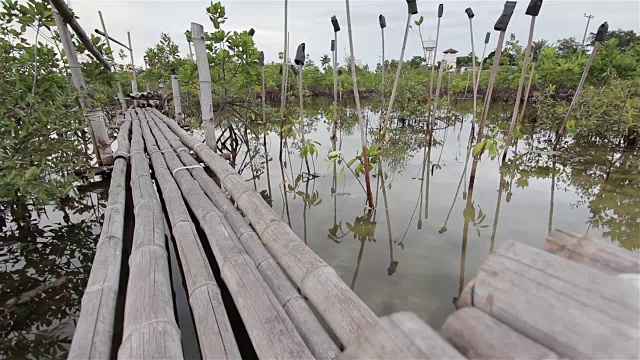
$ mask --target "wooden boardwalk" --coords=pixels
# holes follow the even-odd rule
[[[73,359],[178,359],[183,357],[180,328],[175,315],[164,229],[168,228],[175,240],[202,357],[208,359],[241,358],[241,349],[220,286],[227,288],[257,356],[264,359],[349,359],[362,358],[407,359],[411,358],[446,359],[598,358],[635,359],[640,358],[640,290],[637,279],[640,268],[638,255],[601,241],[558,230],[549,235],[544,252],[512,241],[499,246],[483,265],[477,277],[467,285],[454,312],[439,331],[431,328],[413,313],[401,312],[379,318],[342,280],[332,267],[315,254],[221,156],[185,132],[178,124],[155,109],[127,109],[119,133],[105,219],[69,356]],[[124,259],[124,222],[135,221],[130,256]],[[132,197],[133,219],[124,219],[128,191]],[[126,288],[119,286],[123,264],[128,263]],[[122,339],[114,335],[122,323]],[[211,248],[214,260],[207,256],[206,248]],[[212,179],[201,162],[215,175]],[[125,298],[120,310],[118,298]]]

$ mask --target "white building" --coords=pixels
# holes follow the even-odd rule
[[[458,57],[458,54],[457,56],[458,51],[452,48],[446,50],[442,53],[444,54],[442,60],[446,61],[447,63],[455,68],[456,66],[456,61]]]

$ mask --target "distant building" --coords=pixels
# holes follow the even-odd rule
[[[443,60],[444,60],[450,65],[454,67],[456,66],[456,61],[458,57],[457,53],[459,52],[451,47],[443,52]]]

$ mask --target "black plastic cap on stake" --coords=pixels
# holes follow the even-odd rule
[[[255,30],[252,28],[251,27],[248,31],[248,35],[251,36],[253,36],[255,34]]]
[[[541,50],[537,49],[535,51],[534,49],[533,57],[533,61],[534,63],[538,61],[540,55],[540,51]]]
[[[331,50],[332,52],[335,51],[335,40],[331,40]]]
[[[466,8],[465,11],[469,19],[470,19],[474,18],[474,14],[471,8],[469,7],[470,8]]]
[[[513,14],[516,5],[516,1],[506,1],[504,7],[503,11],[500,17],[497,21],[494,26],[494,30],[499,31],[506,31],[508,25]]]
[[[595,42],[604,42],[608,31],[608,22],[604,22],[598,29],[595,38]]]
[[[490,37],[491,33],[489,32],[487,32],[485,37],[484,44],[488,44],[490,40]]]
[[[525,14],[527,15],[534,16],[538,16],[542,5],[543,0],[531,0],[526,10]]]
[[[438,11],[438,17],[441,18],[443,16],[444,6],[443,4],[439,4]]]
[[[416,0],[405,0],[407,1],[408,9],[408,13],[412,15],[413,15],[418,13],[417,2]]]
[[[338,74],[340,77],[343,73],[343,70],[342,69],[338,69]]]
[[[305,43],[301,43],[298,47],[294,61],[296,65],[304,65],[305,59]]]
[[[381,29],[387,28],[386,27],[386,20],[384,16],[385,15],[380,14],[379,17],[379,24]]]
[[[264,64],[264,52],[262,51],[259,52],[258,61],[261,66],[265,65]]]
[[[298,67],[297,69],[293,64],[292,64],[291,63],[290,67],[293,72],[297,77],[299,73]]]
[[[336,16],[335,15],[331,17],[331,21],[333,28],[334,32],[338,32],[340,31],[340,27]]]

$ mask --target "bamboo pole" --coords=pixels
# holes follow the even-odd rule
[[[153,183],[142,137],[140,121],[136,113],[131,111],[133,132],[130,151],[131,171],[131,183],[135,220],[135,226],[129,263],[129,275],[124,313],[123,339],[118,352],[118,359],[145,358],[163,358],[182,359],[183,355],[179,329],[175,319],[167,250],[165,246],[165,223],[161,204],[157,196]]]
[[[367,138],[366,130],[362,114],[357,79],[356,67],[354,50],[352,30],[350,9],[349,0],[345,0],[348,29],[348,33],[350,50],[350,63],[352,75],[354,96],[356,105],[356,112],[358,117],[358,121],[360,129],[362,152],[363,163],[365,174],[365,180],[368,205],[370,209],[374,208],[373,196],[371,188],[370,173],[369,159],[368,155]]]
[[[481,78],[481,75],[484,62],[484,58],[486,53],[486,49],[489,42],[491,33],[487,32],[485,37],[483,50],[482,55],[477,73],[477,79],[475,84],[476,84],[474,91],[477,97],[477,92]]]
[[[474,13],[470,7],[465,10],[465,11],[469,19],[470,33],[471,44],[472,50],[472,64],[473,84],[473,88],[475,91],[476,87],[476,59],[474,42],[473,29],[473,21]],[[477,93],[478,92],[474,91],[473,96],[473,122],[477,121]],[[465,93],[466,95],[466,88]]]
[[[200,226],[205,233],[219,267],[221,276],[229,290],[258,356],[267,359],[285,358],[306,359],[312,356],[278,301],[259,272],[256,265],[244,249],[222,213],[214,205],[200,186],[185,167],[155,124],[151,126],[169,169],[172,173],[190,208],[198,220]],[[214,153],[208,152],[214,156],[222,159]],[[210,151],[204,144],[197,149],[206,147]],[[258,196],[254,189],[249,189]],[[170,126],[178,126],[173,122]],[[163,116],[164,121],[169,119]]]
[[[263,146],[265,154],[265,165],[268,188],[268,194],[270,199],[272,199],[272,189],[271,185],[269,163],[270,159],[269,152],[267,146],[267,136],[269,128],[269,123],[266,114],[266,103],[265,94],[266,90],[265,85],[265,71],[264,56],[264,52],[261,51],[259,54],[259,62],[261,66],[261,103],[262,107],[263,127]]]
[[[98,11],[99,16],[105,36],[106,43],[109,50],[111,52],[110,59],[111,60],[114,73],[116,72],[115,64],[113,55],[113,51],[110,45],[110,38],[107,31],[106,27],[101,11]],[[122,110],[126,110],[127,106],[125,101],[124,96],[120,82],[117,78],[116,80],[117,90],[117,94],[120,105]]]
[[[253,261],[301,336],[315,357],[321,359],[333,359],[340,352],[317,319],[305,300],[292,285],[271,255],[260,241],[259,237],[232,203],[224,192],[202,168],[198,166],[198,162],[188,153],[180,140],[159,118],[156,114],[150,112],[150,116],[155,120],[150,122],[153,131],[160,130],[154,134],[158,137],[166,139],[171,147],[165,146],[163,151],[174,150],[184,166],[197,166],[189,169],[192,175],[209,198],[228,222],[242,246]]]
[[[175,113],[175,119],[178,123],[178,124],[182,125],[184,119],[184,115],[182,111],[181,101],[180,94],[179,83],[177,75],[171,75],[173,98]]]
[[[447,62],[444,59],[440,62],[437,85],[436,88],[436,92],[433,104],[433,110],[431,114],[430,125],[431,123],[431,130],[435,129],[436,117],[436,113],[438,110],[442,81],[444,70],[447,66]]]
[[[284,138],[283,129],[285,125],[285,114],[286,98],[287,80],[288,66],[287,62],[288,50],[288,0],[284,0],[284,39],[283,44],[284,48],[283,53],[283,58],[281,70],[281,85],[280,108],[280,128],[279,135],[280,139],[279,154],[279,159],[281,171],[282,181],[285,181],[285,176],[283,164]],[[283,184],[284,191],[286,192],[286,184]]]
[[[535,27],[535,21],[539,13],[540,8],[542,4],[542,0],[531,0],[530,4],[526,12],[526,14],[531,16],[529,35],[524,57],[522,69],[519,82],[519,86],[516,94],[516,98],[510,126],[505,143],[505,149],[502,158],[502,162],[506,161],[509,149],[511,145],[513,135],[517,122],[521,97],[526,76],[528,70],[534,31]]]
[[[216,175],[223,187],[228,192],[254,228],[265,246],[305,297],[309,299],[342,343],[347,346],[355,341],[359,334],[379,320],[376,316],[355,293],[350,290],[337,273],[308,247],[302,241],[293,231],[264,201],[255,191],[246,185],[244,179],[220,157],[196,140],[170,120],[158,112],[153,110],[162,120],[180,139],[186,146],[195,151],[199,158],[203,160]]]
[[[521,112],[520,117],[520,121],[524,121],[525,112],[527,106],[532,84],[534,79],[536,66],[539,56],[539,52],[540,51],[536,50],[533,55],[532,64],[529,79],[524,95],[524,101]]]
[[[399,60],[391,95],[389,101],[388,108],[385,114],[383,131],[382,136],[382,140],[386,142],[387,136],[389,119],[393,106],[396,95],[398,85],[400,80],[403,63],[403,60],[405,52],[408,36],[412,13],[413,12],[408,12],[403,41],[403,43]]]
[[[195,23],[191,23],[192,42],[194,47],[199,77],[199,87],[200,101],[202,117],[202,121],[205,132],[205,143],[215,152],[217,151],[214,119],[211,86],[211,77],[204,37],[204,30],[202,25]]]
[[[134,57],[133,53],[131,40],[131,36],[129,31],[127,31],[128,41],[131,60],[132,71],[133,75],[132,86],[132,90],[133,94],[138,92],[137,73],[134,62]]]
[[[184,269],[184,276],[188,298],[197,332],[201,353],[203,359],[240,359],[240,354],[222,298],[219,286],[216,281],[194,223],[184,202],[183,196],[164,159],[163,152],[159,149],[149,124],[149,115],[143,111],[138,111],[141,121],[143,137],[150,156],[156,181],[160,188],[171,224],[171,231],[177,244],[178,254]]]
[[[434,81],[433,81],[435,74],[435,65],[438,47],[439,41],[440,28],[441,20],[443,13],[443,4],[439,4],[438,11],[438,18],[436,34],[435,46],[433,52],[433,57],[431,67],[430,83],[429,88],[430,101],[433,102],[433,87]]]
[[[383,115],[384,110],[385,94],[385,41],[384,30],[386,27],[386,20],[383,14],[379,14],[379,23],[381,30],[382,51],[381,72],[381,108],[380,119]]]
[[[95,247],[96,251],[87,285],[82,298],[82,305],[80,314],[69,352],[69,359],[111,359],[113,331],[116,320],[116,306],[120,277],[125,216],[126,188],[126,179],[129,154],[129,133],[131,125],[130,116],[126,115],[127,119],[120,127],[117,140],[118,147],[116,151],[109,189],[109,195],[100,237]]]
[[[334,31],[334,39],[332,45],[332,50],[333,54],[332,58],[333,64],[333,94],[334,98],[333,107],[334,107],[333,116],[331,139],[333,143],[332,150],[336,151],[335,140],[337,136],[338,108],[338,77],[337,73],[338,41],[337,33],[341,30],[337,19],[335,14],[331,19]]]
[[[107,132],[103,117],[95,118],[93,122],[87,115],[92,108],[83,74],[71,39],[71,35],[66,25],[56,7],[52,6],[54,19],[56,23],[70,71],[72,83],[79,94],[80,105],[84,112],[87,119],[89,133],[91,137],[93,146],[93,151],[100,165],[111,165],[113,162],[113,154],[108,136],[104,137]]]
[[[567,124],[579,98],[589,72],[595,58],[596,54],[602,45],[602,43],[605,39],[608,29],[608,23],[606,22],[600,26],[596,35],[594,47],[587,63],[578,86],[576,90],[568,111],[564,120],[556,137],[553,148],[556,149],[560,142],[566,131]]]

